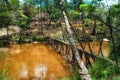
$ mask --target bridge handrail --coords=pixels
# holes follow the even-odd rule
[[[113,65],[119,68],[120,68],[120,63],[118,63],[118,66],[115,61],[109,59],[102,56],[99,56],[86,51],[84,51],[84,53],[85,55],[95,57],[93,58],[103,59]],[[69,45],[69,46],[71,45],[67,42],[65,42],[61,40],[50,37],[45,37],[48,38],[61,43],[64,44]],[[82,49],[77,47],[77,49],[81,51],[81,50]]]

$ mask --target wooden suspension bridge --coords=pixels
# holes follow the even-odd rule
[[[50,47],[54,48],[54,50],[62,55],[63,55],[63,57],[68,63],[73,64],[73,68],[75,63],[75,65],[78,65],[78,63],[75,59],[70,45],[69,42],[64,41],[59,39],[57,39],[53,37],[44,35],[44,42],[48,44],[46,45],[52,46]],[[77,49],[81,58],[82,59],[84,63],[87,68],[91,66],[95,61],[96,58],[104,59],[103,58],[107,61],[111,63],[112,65],[116,65],[116,62],[114,61],[112,61],[106,58],[103,57],[105,56],[100,56],[93,54],[91,50],[89,51],[87,51],[82,48],[77,47]],[[3,46],[5,42],[6,44],[6,42],[12,44],[10,43],[17,42],[13,39],[15,38],[19,36],[20,36],[20,34],[18,33],[13,33],[11,34],[0,36],[0,41],[3,42]],[[30,36],[36,35],[36,33],[37,33],[37,37],[38,36],[40,35],[39,32],[38,32],[34,32],[30,30],[27,30],[21,33],[21,35],[27,35],[29,36],[30,39],[32,37]],[[120,68],[120,64],[118,64],[119,69]],[[26,41],[29,42],[31,42],[31,40]],[[33,26],[36,25],[35,23]],[[79,66],[78,68],[80,69]]]

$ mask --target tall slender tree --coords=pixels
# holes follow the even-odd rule
[[[91,80],[91,78],[86,67],[85,66],[81,58],[80,57],[79,53],[75,44],[74,38],[73,38],[71,29],[69,28],[71,27],[69,23],[68,19],[64,10],[64,7],[62,5],[62,1],[60,1],[60,4],[61,10],[63,14],[66,25],[66,30],[68,34],[68,39],[70,43],[70,45],[72,49],[73,55],[77,62],[79,66],[79,72],[81,79],[82,80]]]

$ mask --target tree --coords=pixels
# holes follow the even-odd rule
[[[26,28],[27,26],[28,17],[26,15],[22,14],[18,17],[19,22],[18,20],[18,27],[19,25],[21,29],[20,30],[19,37],[19,41],[17,42],[21,43],[22,41],[22,36],[21,38],[22,34]]]
[[[5,27],[7,28],[7,34],[8,36],[8,25],[9,25],[11,21],[11,17],[9,11],[10,13],[10,2],[9,4],[8,0],[4,1],[5,0],[1,0],[0,3],[1,7],[0,5],[0,12],[1,10],[0,15],[0,26]]]
[[[61,10],[63,14],[66,25],[66,30],[68,34],[68,38],[70,43],[71,49],[72,47],[73,56],[76,60],[79,66],[79,73],[82,80],[91,80],[90,76],[87,69],[84,64],[82,60],[79,55],[79,53],[75,44],[74,40],[72,36],[72,33],[70,28],[71,26],[70,25],[67,17],[62,5],[62,2],[60,2],[61,7],[60,5],[61,9]]]
[[[4,1],[6,0],[1,0],[0,3],[1,7],[0,5],[0,12],[1,10],[0,15],[0,26],[3,27],[8,27],[9,24],[10,26],[10,24],[13,20],[12,19],[14,16],[15,13],[16,15],[16,12],[19,6],[19,4],[18,0],[11,0],[7,1],[9,0]],[[12,15],[12,14],[13,14],[13,15]]]

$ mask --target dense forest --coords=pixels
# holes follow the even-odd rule
[[[0,80],[120,80],[120,40],[120,20],[119,22],[120,16],[120,1],[118,0],[0,0]],[[66,64],[69,65],[70,74],[68,78],[68,76],[52,78],[48,77],[47,78],[43,77],[43,75],[47,73],[42,73],[42,78],[39,76],[41,78],[28,78],[28,76],[22,79],[23,78],[15,78],[13,77],[17,75],[10,75],[15,72],[14,71],[13,69],[11,72],[12,66],[13,65],[9,63],[13,61],[15,61],[10,58],[12,57],[14,59],[12,55],[16,52],[12,52],[11,46],[14,46],[14,47],[13,51],[17,51],[17,50],[14,45],[20,45],[20,49],[24,55],[20,58],[20,56],[16,57],[16,58],[25,59],[24,57],[27,55],[27,58],[35,57],[30,55],[28,57],[26,50],[30,49],[32,50],[30,46],[28,46],[28,48],[21,46],[24,45],[33,43],[36,43],[33,45],[40,43],[39,47],[40,46],[43,47],[42,43],[46,43],[44,44],[51,47],[57,54],[61,56],[63,60],[65,60]],[[33,53],[37,53],[37,51],[36,51],[38,47],[34,47]],[[42,50],[38,51],[41,54],[44,49],[40,48]],[[60,66],[55,65],[53,69]],[[48,53],[53,53],[50,50],[49,49]],[[51,56],[48,54],[49,58],[52,60]],[[48,69],[45,68],[42,68],[43,71]],[[39,59],[42,59],[43,54]],[[22,49],[25,49],[26,51],[22,51]],[[49,63],[52,64],[50,60],[49,59]],[[22,76],[24,76],[28,73],[24,73],[24,75]],[[29,62],[29,64],[32,63],[33,62]],[[54,62],[53,60],[53,64],[55,64]],[[63,64],[62,61],[61,64]],[[49,66],[48,68],[49,71]],[[40,73],[35,73],[38,74]]]

